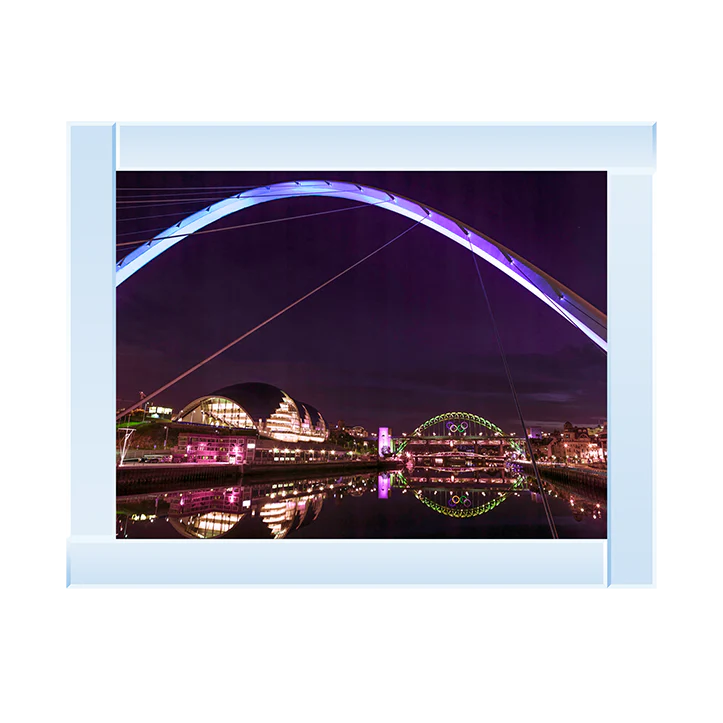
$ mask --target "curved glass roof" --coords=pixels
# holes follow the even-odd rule
[[[215,391],[209,396],[226,398],[241,406],[250,415],[254,422],[258,422],[259,419],[266,420],[276,411],[284,400],[284,392],[279,388],[269,384],[258,382],[250,382],[231,385]]]
[[[184,407],[175,419],[185,421],[194,421],[194,410],[201,410],[201,423],[213,424],[213,420],[226,426],[254,427],[260,432],[272,437],[289,441],[296,441],[296,437],[303,441],[305,437],[317,441],[323,441],[327,434],[326,424],[320,412],[313,406],[294,399],[276,386],[261,382],[246,382],[225,387],[197,399]],[[220,408],[229,403],[234,405],[230,411]],[[244,417],[240,423],[233,415]]]

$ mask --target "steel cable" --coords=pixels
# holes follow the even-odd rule
[[[375,255],[416,227],[424,219],[422,217],[416,222],[387,242],[318,286],[295,301],[285,307],[223,347],[190,368],[150,394],[119,413],[116,417],[116,421],[118,421],[157,395],[165,391],[190,374],[252,334],[311,296]]]
[[[529,452],[532,465],[536,478],[549,528],[553,539],[558,539],[558,535],[547,497],[544,492],[544,487],[542,483],[532,449],[513,379],[508,363],[491,304],[479,267],[477,257],[474,251],[471,240],[467,238],[479,281],[488,309],[497,343],[520,422]]]

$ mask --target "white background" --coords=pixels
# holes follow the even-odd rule
[[[388,2],[156,3],[145,1],[116,5],[72,2],[5,9],[2,53],[4,112],[2,123],[3,275],[3,574],[2,653],[11,674],[4,676],[2,702],[14,720],[159,720],[168,717],[286,720],[454,720],[460,717],[494,720],[709,720],[720,714],[714,698],[720,670],[719,456],[718,305],[720,255],[720,40],[707,3],[691,1],[668,10],[661,2],[508,2],[492,8],[470,2]],[[577,590],[360,589],[218,590],[65,589],[65,540],[69,530],[66,305],[66,122],[70,120],[341,120],[454,121],[658,120],[655,208],[657,444],[657,588],[651,589]]]

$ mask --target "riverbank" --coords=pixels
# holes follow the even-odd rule
[[[209,464],[140,464],[116,468],[116,494],[120,496],[132,494],[141,494],[172,489],[183,489],[220,485],[232,486],[247,483],[258,483],[280,481],[289,481],[315,476],[322,477],[379,472],[400,468],[400,463],[374,460],[351,462],[302,463],[255,465]]]

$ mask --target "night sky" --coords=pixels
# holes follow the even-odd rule
[[[447,411],[467,411],[480,415],[513,433],[521,430],[470,251],[431,230],[419,225],[383,251],[157,397],[154,401],[178,410],[189,401],[229,384],[263,380],[320,409],[328,423],[362,424],[371,431],[390,425],[394,433],[409,432],[428,418]],[[409,227],[412,221],[380,208],[368,208],[187,238],[136,273],[117,289],[117,393],[119,410],[155,389]],[[606,313],[606,174],[602,172],[287,172],[119,172],[118,243],[148,238],[212,202],[232,194],[234,189],[192,192],[199,187],[252,187],[291,180],[322,179],[353,181],[389,190],[448,214],[504,244]],[[560,428],[565,421],[592,426],[606,419],[606,355],[582,333],[507,276],[480,260],[480,267],[500,331],[527,425]],[[356,201],[319,197],[273,201],[234,214],[207,229],[355,206]],[[181,196],[207,200],[167,202]],[[119,259],[134,247],[118,248]]]

